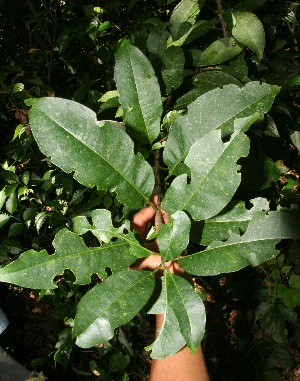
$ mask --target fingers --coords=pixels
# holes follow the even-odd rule
[[[136,231],[141,238],[146,238],[147,235],[149,230],[150,229],[154,222],[155,215],[156,213],[152,206],[148,205],[133,216],[131,223],[132,228],[136,230]]]

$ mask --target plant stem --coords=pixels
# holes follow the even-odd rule
[[[224,18],[224,12],[221,0],[216,0],[218,12],[218,16],[220,20],[222,28],[223,34],[224,37],[228,37],[229,35],[226,22]]]
[[[160,174],[160,150],[155,150],[154,153],[155,162],[154,165],[155,185],[155,191],[158,197],[156,206],[157,208],[156,212],[157,222],[157,229],[156,227],[157,233],[158,233],[163,223],[161,207],[162,199],[162,192]]]

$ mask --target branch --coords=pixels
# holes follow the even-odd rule
[[[157,207],[156,215],[158,224],[157,225],[157,233],[158,233],[162,226],[163,222],[161,206],[162,200],[162,191],[160,175],[160,150],[155,150],[154,153],[155,162],[154,165],[155,185],[155,192],[158,195],[156,207]]]
[[[221,0],[216,0],[218,12],[218,15],[221,23],[223,34],[224,37],[228,37],[229,35],[226,22],[224,18],[224,12]]]

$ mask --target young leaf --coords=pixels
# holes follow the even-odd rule
[[[157,240],[160,254],[164,259],[166,261],[173,259],[180,255],[185,249],[189,242],[189,235],[190,227],[191,223],[189,217],[183,211],[178,211],[171,216],[170,221],[162,226],[158,234]]]
[[[113,275],[109,277],[103,282],[97,285],[88,292],[84,296],[79,303],[77,313],[74,324],[73,335],[77,337],[76,344],[81,347],[86,348],[105,343],[113,337],[115,328],[124,324],[131,320],[143,307],[148,301],[153,291],[155,282],[154,275],[150,272],[141,270],[139,271],[128,270]]]
[[[232,34],[234,38],[242,44],[246,46],[256,54],[260,59],[263,58],[263,54],[265,45],[265,34],[263,26],[261,22],[256,15],[250,12],[246,12],[236,11],[233,15],[235,20],[235,24],[232,29]]]
[[[40,149],[46,156],[50,156],[53,163],[68,173],[74,171],[74,178],[85,186],[92,187],[96,186],[102,189],[116,190],[120,202],[134,208],[140,208],[149,197],[153,189],[154,183],[154,176],[150,166],[140,154],[135,155],[133,143],[129,136],[113,122],[106,121],[101,127],[98,126],[95,113],[81,104],[68,100],[51,97],[36,99],[30,99],[25,102],[32,107],[29,114],[31,129]]]
[[[188,106],[188,111],[187,115],[178,117],[173,124],[170,131],[164,152],[164,161],[169,168],[169,176],[188,172],[187,166],[182,164],[193,143],[200,139],[207,133],[215,129],[232,130],[235,119],[249,116],[257,112],[262,115],[270,109],[276,95],[280,89],[279,87],[266,84],[259,84],[259,82],[249,82],[242,88],[235,85],[224,86],[222,90],[218,88],[208,92],[198,98]]]
[[[198,65],[201,66],[215,65],[220,64],[229,60],[241,53],[244,48],[244,46],[238,43],[234,38],[230,37],[226,37],[215,41],[203,52],[201,53],[200,58]]]
[[[151,144],[157,137],[160,130],[160,121],[162,113],[162,103],[159,85],[153,69],[150,62],[138,48],[131,45],[128,41],[124,41],[116,53],[115,76],[116,83],[120,94],[119,99],[123,109],[124,121],[128,129],[129,134],[133,136],[138,141],[143,144]]]
[[[207,134],[201,139],[194,143],[189,153],[186,158],[185,162],[191,169],[191,179],[190,184],[187,184],[187,176],[184,174],[179,176],[173,181],[164,198],[164,208],[170,215],[177,210],[183,210],[188,211],[194,220],[203,220],[212,217],[221,211],[230,201],[240,183],[240,175],[237,171],[237,167],[236,163],[239,158],[247,155],[249,150],[249,140],[241,130],[246,130],[258,116],[254,116],[236,120],[236,129],[229,142],[223,143],[221,139],[221,130],[216,130]]]
[[[87,284],[91,281],[90,277],[94,273],[98,274],[102,279],[107,276],[105,268],[110,267],[113,272],[122,270],[134,262],[135,258],[129,254],[127,243],[120,242],[116,242],[98,247],[86,247],[82,239],[75,234],[65,229],[61,229],[57,234],[54,240],[55,254],[48,255],[46,251],[37,252],[30,250],[20,255],[20,257],[6,266],[0,269],[0,282],[9,282],[24,287],[40,289],[52,289],[57,286],[52,282],[55,276],[63,274],[65,269],[70,269],[76,277],[76,284]]]
[[[249,265],[256,266],[264,262],[277,255],[278,251],[275,249],[275,245],[282,239],[299,239],[300,235],[300,231],[299,216],[295,215],[286,211],[277,211],[275,212],[270,212],[266,215],[258,214],[254,215],[245,234],[241,236],[237,235],[231,236],[229,240],[225,242],[214,242],[205,250],[185,257],[179,258],[179,263],[186,271],[196,275],[206,276],[229,272],[233,272]]]
[[[111,212],[107,210],[101,209],[92,211],[90,215],[92,218],[93,225],[90,224],[85,216],[77,216],[73,218],[73,230],[78,234],[83,234],[90,230],[97,238],[99,238],[101,241],[108,242],[114,237],[118,238],[126,242],[130,245],[130,254],[138,258],[146,257],[153,254],[151,251],[140,245],[134,236],[135,235],[131,232],[124,234],[124,225],[120,228],[114,228],[112,224],[111,216]]]
[[[202,6],[205,0],[182,0],[175,8],[172,13],[170,20],[172,40],[177,40],[188,32],[191,27],[195,22]]]

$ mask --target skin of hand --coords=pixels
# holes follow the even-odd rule
[[[209,381],[209,378],[201,346],[199,345],[195,356],[186,345],[184,348],[175,354],[160,360],[154,359],[152,361],[149,381]],[[148,205],[133,216],[131,223],[132,227],[141,238],[145,239],[149,231],[154,224],[157,229],[157,224],[156,211],[152,206]],[[148,257],[137,260],[130,268],[137,270],[142,269],[152,271],[158,268],[161,265],[162,261],[156,241],[148,243],[144,243],[144,246],[156,253]],[[181,275],[191,282],[191,276],[185,272],[176,261],[170,261],[165,263],[165,267],[168,267],[169,271],[177,275]],[[156,336],[163,323],[164,319],[163,315],[158,314],[156,317]],[[169,219],[168,214],[162,210],[162,217],[163,223],[167,223]],[[157,196],[152,199],[154,207],[157,202]],[[164,270],[163,269],[155,273],[161,276]]]
[[[148,233],[153,225],[155,224],[157,230],[158,224],[155,209],[151,205],[147,205],[132,217],[131,224],[132,227],[142,239],[146,239]],[[156,240],[151,242],[144,242],[144,246],[155,253],[157,253],[150,256],[146,258],[138,259],[131,267],[132,269],[137,270],[142,269],[146,270],[153,271],[161,265],[162,261],[158,248]],[[165,267],[169,268],[169,271],[175,274],[184,276],[185,272],[180,266],[177,261],[170,261],[165,263]],[[167,213],[162,210],[162,219],[163,223],[167,223],[169,221],[169,217]],[[154,196],[151,200],[155,207],[157,203],[157,196]],[[158,271],[158,275],[162,275],[162,271]]]

